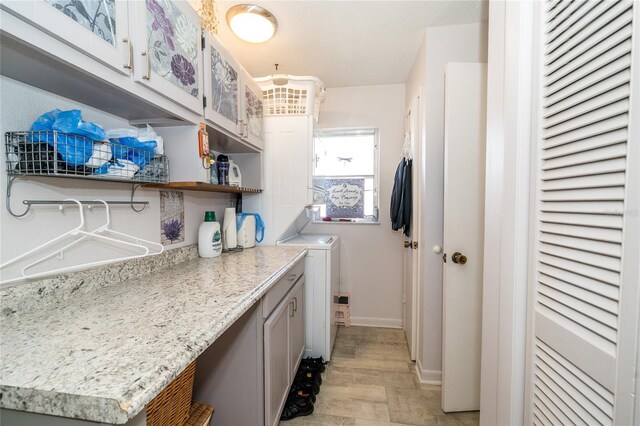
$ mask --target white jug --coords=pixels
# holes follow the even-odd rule
[[[228,173],[229,185],[233,186],[237,186],[242,187],[242,176],[238,165],[231,159],[229,159],[229,171]]]

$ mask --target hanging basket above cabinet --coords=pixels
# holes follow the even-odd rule
[[[263,91],[263,116],[313,116],[317,123],[319,116],[320,106],[324,100],[326,95],[326,89],[324,83],[316,77],[308,76],[278,75],[264,77],[254,79],[259,84]]]

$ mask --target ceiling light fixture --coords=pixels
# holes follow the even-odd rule
[[[277,20],[269,11],[259,6],[248,4],[241,4],[233,6],[229,9],[226,15],[227,22],[232,31],[240,38],[251,43],[261,43],[266,41],[273,37],[277,29]]]

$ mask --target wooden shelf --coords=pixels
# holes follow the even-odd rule
[[[184,182],[172,182],[163,184],[157,183],[153,183],[143,184],[143,187],[152,188],[182,190],[204,191],[208,192],[231,193],[261,193],[262,189],[239,187],[227,185],[221,185],[192,181],[188,181]]]

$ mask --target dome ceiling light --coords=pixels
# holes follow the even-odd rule
[[[233,5],[226,14],[226,21],[233,32],[241,39],[251,43],[261,43],[266,41],[273,37],[277,29],[277,20],[269,11],[259,6],[248,4]]]

